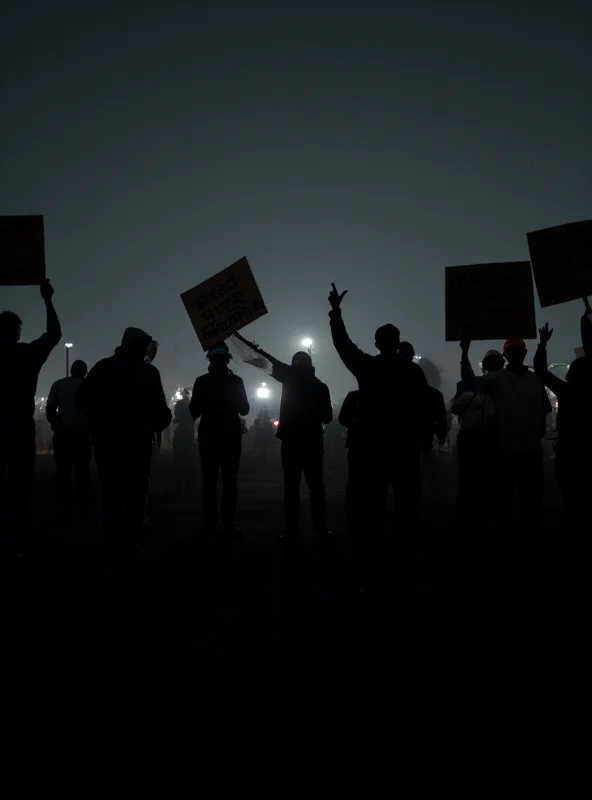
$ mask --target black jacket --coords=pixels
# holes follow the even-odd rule
[[[167,404],[159,372],[157,368],[128,351],[124,346],[119,346],[112,357],[101,360],[92,368],[76,395],[76,405],[79,411],[88,418],[94,436],[121,436],[151,438],[155,432],[161,432],[170,424],[172,416]]]
[[[359,382],[359,401],[356,430],[361,439],[378,447],[391,447],[396,442],[397,446],[411,445],[420,446],[430,405],[429,388],[424,374],[419,366],[399,358],[396,354],[371,356],[363,352],[352,342],[347,333],[340,309],[330,311],[331,331],[334,345],[344,364]]]
[[[323,437],[323,426],[332,422],[333,412],[328,386],[314,376],[314,370],[302,370],[274,360],[272,376],[283,385],[277,438],[283,441],[309,439]]]
[[[358,414],[359,398],[359,390],[355,390],[348,393],[345,398],[339,414],[339,423],[347,429],[346,440],[346,448],[349,449],[356,444],[357,438],[357,434],[356,423]]]
[[[198,433],[200,437],[211,435],[241,435],[242,427],[240,416],[246,416],[250,409],[243,381],[229,370],[223,371],[211,371],[197,378],[195,382],[189,408],[191,414],[194,419],[201,418]]]

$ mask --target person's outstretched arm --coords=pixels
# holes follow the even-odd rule
[[[232,334],[241,342],[271,363],[273,370],[270,376],[282,383],[287,379],[291,369],[289,365],[279,360],[265,351],[256,344],[247,340],[238,333]]]
[[[470,341],[465,340],[460,343],[462,353],[461,362],[461,380],[466,386],[469,391],[478,392],[490,395],[494,394],[495,384],[495,373],[493,373],[477,377],[474,372],[470,363],[469,356]]]
[[[29,344],[29,348],[37,352],[39,359],[42,364],[46,361],[53,348],[58,344],[62,337],[62,333],[60,323],[52,301],[54,290],[47,278],[40,286],[40,293],[46,307],[46,332],[40,337]]]
[[[551,338],[553,333],[553,329],[549,329],[548,322],[543,328],[539,329],[540,340],[533,362],[534,371],[541,379],[546,386],[560,399],[567,385],[566,382],[555,375],[548,370],[547,345]]]
[[[331,308],[330,315],[330,324],[333,343],[337,352],[345,366],[354,376],[358,377],[363,368],[367,355],[351,341],[344,324],[341,311],[341,303],[347,291],[346,290],[340,294],[333,283],[331,291],[328,298]]]

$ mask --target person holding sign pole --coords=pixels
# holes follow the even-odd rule
[[[281,441],[281,454],[285,488],[284,497],[286,528],[286,538],[298,535],[299,529],[300,503],[299,492],[303,473],[309,490],[314,534],[319,539],[326,538],[328,533],[326,519],[326,503],[323,470],[324,447],[323,440],[324,426],[332,421],[333,411],[328,387],[317,378],[310,354],[303,351],[295,353],[290,365],[283,363],[236,333],[237,338],[271,363],[273,368],[271,376],[283,385],[277,438]]]
[[[246,416],[250,409],[243,381],[229,369],[230,355],[227,344],[222,342],[206,352],[209,363],[208,373],[197,378],[194,385],[189,410],[193,420],[201,419],[197,435],[202,469],[204,514],[205,520],[204,533],[216,533],[218,529],[218,512],[217,489],[218,478],[221,474],[222,488],[221,514],[224,532],[239,537],[240,531],[235,524],[237,501],[237,479],[242,450],[242,438],[243,427],[241,418]]]
[[[38,339],[27,344],[20,342],[22,320],[11,311],[0,312],[0,361],[3,373],[3,379],[0,385],[0,528],[7,538],[3,544],[11,555],[20,555],[24,547],[24,529],[30,484],[33,472],[36,452],[34,415],[35,409],[35,397],[39,373],[51,352],[59,342],[62,335],[60,323],[52,301],[54,291],[48,279],[40,285],[40,292],[46,308],[47,322],[46,332]]]
[[[494,419],[496,460],[498,468],[501,510],[505,517],[509,516],[514,490],[518,494],[521,524],[525,531],[539,526],[544,487],[544,470],[542,441],[546,432],[546,417],[552,410],[542,379],[523,365],[528,351],[524,340],[508,340],[504,346],[504,355],[507,365],[505,369],[478,377],[474,375],[468,356],[470,341],[462,341],[461,379],[471,391],[487,395],[493,399],[495,407]]]
[[[589,492],[592,484],[592,313],[586,299],[586,311],[581,321],[582,342],[585,356],[574,359],[564,381],[548,370],[546,347],[554,331],[547,324],[539,331],[540,343],[534,359],[534,368],[545,384],[558,398],[557,437],[555,467],[557,481],[562,494],[571,530],[578,535],[590,530]]]

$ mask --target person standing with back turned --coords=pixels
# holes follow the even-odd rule
[[[341,305],[346,292],[339,293],[333,283],[329,297],[331,331],[334,345],[343,363],[358,381],[359,392],[356,428],[363,468],[361,540],[362,555],[375,561],[375,548],[378,542],[381,518],[385,507],[389,485],[393,487],[398,524],[404,535],[403,546],[409,558],[410,532],[417,527],[421,489],[421,446],[429,400],[427,381],[420,367],[399,357],[400,332],[393,324],[386,324],[376,329],[375,342],[379,354],[374,356],[364,353],[349,338],[342,318]]]
[[[198,441],[202,471],[205,524],[204,533],[216,533],[218,529],[217,483],[220,473],[222,481],[222,493],[221,512],[224,532],[238,537],[242,533],[235,523],[237,500],[237,480],[242,450],[242,436],[243,428],[241,417],[248,415],[250,409],[243,381],[229,369],[230,353],[225,341],[207,351],[209,366],[208,373],[197,378],[194,385],[189,410],[194,420],[200,419]]]
[[[317,378],[310,354],[302,351],[294,354],[291,365],[282,362],[239,335],[235,334],[240,340],[268,360],[273,366],[272,377],[283,385],[277,438],[281,441],[281,454],[284,477],[284,502],[286,525],[285,538],[293,538],[299,534],[300,501],[299,492],[303,473],[309,489],[314,535],[319,539],[327,538],[326,505],[323,470],[324,447],[323,442],[324,426],[332,421],[333,411],[328,387]]]
[[[52,350],[60,341],[62,334],[59,320],[52,302],[54,291],[48,279],[41,284],[40,292],[46,308],[47,320],[46,332],[38,339],[27,344],[20,342],[22,321],[15,313],[7,311],[0,313],[0,367],[2,374],[0,385],[0,528],[5,538],[1,543],[10,555],[21,555],[25,544],[24,532],[27,506],[36,453],[34,412],[35,408],[35,397],[39,373]]]

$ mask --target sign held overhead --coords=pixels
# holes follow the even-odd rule
[[[534,231],[527,234],[530,256],[539,299],[542,307],[546,307],[583,298],[592,294],[592,219]]]
[[[505,339],[512,338],[535,338],[537,334],[536,327],[533,284],[530,263],[526,261],[478,264],[446,267],[445,286],[446,316],[446,341]]]
[[[28,216],[0,216],[0,285],[11,286],[41,285],[46,277],[45,266],[44,219],[42,215],[30,215]]]
[[[244,257],[202,283],[183,293],[181,297],[202,347],[206,350],[215,344],[226,339],[234,332],[267,313],[266,308],[246,257]]]

